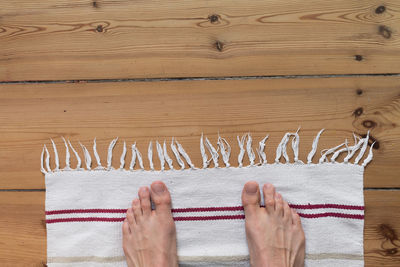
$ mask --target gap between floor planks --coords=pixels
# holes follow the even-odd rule
[[[181,77],[159,78],[135,78],[113,79],[87,79],[65,80],[38,80],[16,81],[0,81],[0,84],[19,84],[42,83],[46,84],[59,83],[77,83],[81,82],[94,83],[117,82],[148,82],[171,81],[185,81],[208,80],[240,80],[263,79],[295,79],[328,78],[351,77],[370,77],[389,76],[400,77],[400,73],[387,73],[381,74],[378,73],[374,74],[335,74],[313,75],[274,75],[252,76],[234,76],[212,77]]]

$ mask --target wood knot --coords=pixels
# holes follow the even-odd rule
[[[363,90],[359,89],[357,89],[356,92],[357,95],[362,95],[363,94]]]
[[[215,23],[218,22],[219,18],[219,16],[215,14],[211,14],[213,15],[209,15],[208,18],[211,23]]]
[[[363,56],[361,55],[355,55],[355,57],[354,57],[356,61],[362,61],[363,60]]]
[[[386,9],[385,6],[381,5],[382,6],[378,6],[375,11],[376,14],[383,14],[381,13],[385,12]]]
[[[357,117],[363,114],[363,109],[364,108],[360,107],[356,109],[353,113],[354,116]]]
[[[377,123],[376,125],[376,122],[370,120],[366,120],[362,122],[362,125],[366,128],[372,128],[376,127]]]
[[[92,1],[92,5],[94,8],[98,8],[99,7],[97,1]]]
[[[380,26],[379,27],[379,34],[385,38],[386,39],[392,38],[391,37],[392,31],[386,26],[382,25]]]
[[[216,41],[215,46],[216,47],[218,51],[222,52],[224,45],[222,42],[218,41]]]
[[[378,227],[378,232],[385,238],[391,241],[397,240],[398,238],[396,233],[394,229],[390,226],[386,224],[380,224]]]
[[[397,248],[392,248],[390,249],[386,249],[384,250],[386,255],[390,256],[388,255],[393,255],[397,254],[398,250]]]
[[[103,30],[104,30],[102,25],[98,25],[96,28],[96,31],[99,32],[103,32]]]

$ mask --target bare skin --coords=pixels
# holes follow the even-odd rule
[[[247,182],[244,187],[242,194],[242,201],[245,212],[245,220],[246,234],[250,256],[251,267],[304,267],[305,239],[299,215],[289,207],[287,202],[283,200],[280,194],[275,192],[275,188],[270,184],[264,184],[263,191],[266,207],[260,207],[260,191],[257,182]],[[145,187],[139,188],[139,199],[133,199],[132,207],[128,209],[126,218],[123,224],[123,248],[129,267],[167,267],[178,266],[176,242],[176,231],[171,212],[171,198],[168,190],[162,182],[158,181],[151,184],[151,189]],[[151,210],[150,196],[155,205],[155,210]]]
[[[290,208],[287,202],[283,200],[281,195],[275,192],[275,187],[271,184],[264,184],[263,191],[265,203],[265,207],[260,207],[260,192],[258,184],[252,181],[245,184],[242,194],[242,201],[245,212],[245,223],[246,235],[249,249],[251,266],[256,267],[293,267],[303,267],[305,254],[305,238],[299,215],[294,210]]]
[[[127,217],[123,223],[123,247],[127,262],[128,267],[167,267],[178,266],[176,240],[176,233],[175,224],[172,217],[171,210],[171,199],[170,194],[164,183],[157,181],[152,183],[151,188],[143,187],[139,189],[139,199],[132,200],[132,207],[127,210]],[[151,209],[150,196],[155,206],[155,210]]]

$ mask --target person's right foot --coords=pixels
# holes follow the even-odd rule
[[[128,267],[174,267],[178,266],[176,239],[176,233],[175,224],[171,212],[171,196],[165,184],[159,181],[151,183],[151,190],[147,187],[143,187],[139,189],[139,199],[134,199],[132,203],[132,207],[127,210],[127,217],[123,223],[123,248]],[[151,204],[150,197],[155,205],[155,210],[151,210]]]
[[[304,267],[305,247],[305,238],[299,215],[294,210],[290,208],[287,202],[283,200],[281,195],[275,192],[275,187],[271,184],[264,184],[263,191],[265,203],[265,208],[260,206],[260,192],[258,184],[252,181],[245,184],[242,194],[242,201],[245,213],[245,226],[250,258],[250,263],[252,267],[288,267]]]

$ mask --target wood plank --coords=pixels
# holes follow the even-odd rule
[[[330,1],[318,0],[299,1],[261,0],[248,1],[220,0],[195,1],[160,0],[146,1],[107,0],[44,1],[16,0],[0,2],[0,81],[33,80],[129,78],[170,77],[196,77],[313,74],[382,73],[400,73],[400,45],[398,32],[400,24],[400,3],[396,0],[379,1],[337,0]]]
[[[365,266],[400,266],[400,241],[399,237],[400,231],[400,191],[396,190],[391,190],[389,191],[364,191],[365,203],[366,208],[365,213],[364,240]]]
[[[0,261],[2,264],[15,266],[26,266],[27,263],[31,266],[42,266],[46,261],[46,233],[44,221],[44,192],[0,192],[0,233]],[[399,252],[400,244],[398,237],[400,230],[399,219],[400,221],[400,191],[365,191],[366,211],[364,249],[365,247],[365,266],[399,266],[400,260]],[[391,238],[393,242],[389,242]]]
[[[46,228],[44,208],[45,192],[0,192],[0,261],[2,266],[37,266],[44,267],[47,261],[46,254]]]
[[[321,149],[333,147],[343,142],[345,138],[353,142],[352,132],[361,135],[370,130],[372,138],[377,141],[373,162],[367,166],[365,177],[365,187],[400,187],[398,161],[400,154],[400,77],[357,77],[353,78],[287,79],[253,79],[249,80],[150,82],[34,84],[0,84],[0,189],[31,188],[44,188],[44,179],[39,170],[41,149],[46,143],[52,153],[50,137],[57,143],[62,167],[65,154],[61,136],[69,138],[80,154],[79,140],[91,150],[93,138],[97,137],[99,154],[105,163],[108,143],[117,136],[121,138],[114,151],[113,165],[118,168],[123,139],[131,144],[136,140],[140,150],[145,154],[149,140],[170,140],[173,136],[177,137],[191,157],[196,166],[202,166],[199,142],[201,132],[210,137],[211,143],[216,144],[218,132],[230,142],[233,148],[231,159],[232,166],[237,166],[238,145],[235,137],[251,131],[254,139],[254,148],[266,134],[270,134],[266,149],[268,162],[273,162],[276,148],[285,132],[294,131],[301,125],[300,159],[304,161],[311,148],[312,140],[320,129],[325,128],[316,155],[320,155]],[[154,160],[156,168],[160,168],[158,160]],[[287,149],[292,159],[292,150]],[[73,167],[76,161],[72,155]],[[129,152],[126,160],[130,160]]]

